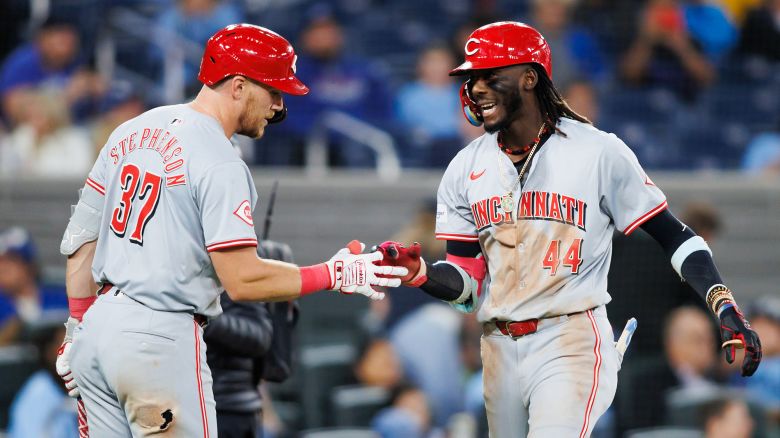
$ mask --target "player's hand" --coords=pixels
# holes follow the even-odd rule
[[[63,342],[58,350],[56,362],[56,370],[65,383],[68,395],[73,398],[77,398],[80,396],[80,392],[72,375],[70,365],[70,351],[72,344],[72,338],[74,330],[78,325],[80,321],[70,316],[65,324],[66,332]]]
[[[723,342],[722,347],[725,351],[727,363],[734,363],[736,348],[745,349],[744,358],[741,369],[741,374],[746,377],[753,375],[759,365],[762,356],[762,352],[760,340],[756,332],[752,330],[749,323],[742,314],[738,307],[734,304],[733,306],[725,309],[719,314],[720,324],[720,328]]]
[[[401,266],[407,268],[409,273],[401,278],[403,284],[409,286],[418,287],[427,280],[425,263],[421,256],[421,246],[418,242],[414,242],[411,246],[407,247],[398,242],[390,241],[386,241],[374,247],[373,250],[381,252],[384,256],[381,262],[382,265],[397,266]]]
[[[391,266],[385,266],[378,264],[383,258],[382,252],[376,251],[371,253],[363,254],[365,244],[353,240],[347,247],[340,250],[326,263],[331,279],[330,290],[336,290],[346,294],[358,293],[375,300],[384,299],[384,293],[376,290],[373,286],[390,287],[400,286],[401,282],[400,277],[408,275],[408,271],[405,267]]]

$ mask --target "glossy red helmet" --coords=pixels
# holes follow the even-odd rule
[[[201,63],[198,79],[206,85],[213,85],[230,76],[242,75],[286,93],[294,95],[305,95],[310,90],[295,75],[297,57],[291,44],[284,38],[271,30],[251,24],[232,24],[219,31],[208,40]]]
[[[549,46],[544,38],[536,29],[523,23],[506,21],[493,23],[480,27],[471,33],[464,47],[465,55],[465,62],[450,72],[452,76],[468,74],[472,70],[499,68],[517,64],[536,63],[543,67],[549,78],[552,78],[551,54]]]

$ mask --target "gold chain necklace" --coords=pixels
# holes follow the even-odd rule
[[[533,144],[524,164],[519,172],[517,177],[514,182],[505,194],[501,198],[501,205],[504,211],[509,214],[513,214],[515,209],[515,204],[513,196],[513,192],[522,179],[538,147],[541,142],[541,138],[546,126],[546,122],[544,122],[541,127],[537,135],[536,140]],[[506,181],[503,174],[502,161],[501,157],[502,149],[497,147],[498,154],[499,174],[503,187],[507,187]]]

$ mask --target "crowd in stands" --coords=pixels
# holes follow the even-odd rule
[[[268,26],[292,40],[298,52],[297,73],[312,89],[308,96],[286,98],[291,116],[260,142],[242,141],[245,159],[255,165],[298,166],[305,164],[307,147],[314,132],[328,131],[328,164],[347,168],[375,166],[376,159],[362,132],[344,132],[327,125],[326,116],[337,111],[391,134],[404,168],[443,168],[454,153],[483,132],[463,119],[456,89],[460,84],[446,73],[461,60],[463,43],[475,27],[501,19],[526,21],[541,31],[552,48],[554,81],[576,110],[590,117],[599,128],[618,134],[649,169],[741,169],[753,173],[778,173],[780,159],[780,0],[633,0],[413,1],[383,2],[374,0],[346,1],[259,2],[248,0],[163,0],[123,1],[79,0],[65,8],[52,4],[47,16],[29,9],[23,1],[6,2],[0,9],[11,31],[0,36],[0,175],[27,175],[39,178],[83,177],[112,128],[147,108],[194,95],[200,86],[196,78],[201,48],[209,36],[226,24],[244,21]]]
[[[159,89],[169,75],[173,37],[200,47],[213,32],[231,22],[245,21],[267,26],[290,38],[299,53],[298,75],[312,90],[308,96],[285,99],[291,115],[261,140],[245,148],[246,159],[256,165],[302,166],[309,137],[328,112],[337,111],[391,133],[403,165],[408,168],[442,168],[457,151],[483,131],[466,123],[460,112],[457,82],[446,74],[460,60],[467,35],[478,26],[499,19],[523,20],[539,28],[553,48],[553,79],[572,107],[603,129],[619,134],[650,169],[742,169],[748,173],[780,173],[780,0],[477,0],[288,2],[212,0],[84,0],[84,13],[58,9],[55,1],[47,18],[26,10],[21,0],[0,5],[0,23],[9,31],[0,33],[0,177],[83,178],[114,127],[152,106],[166,103]],[[626,357],[616,401],[598,425],[593,437],[616,437],[629,430],[668,425],[695,428],[708,437],[755,436],[780,427],[780,301],[776,293],[744,306],[763,343],[764,359],[755,377],[743,379],[719,357],[718,333],[701,304],[671,300],[643,320],[643,329]],[[467,430],[486,437],[479,348],[480,324],[418,291],[400,288],[361,317],[363,332],[358,357],[349,368],[352,389],[382,389],[365,423],[384,438],[441,436]],[[22,389],[10,395],[0,392],[0,401],[11,408],[0,416],[0,425],[11,437],[73,436],[63,424],[75,424],[75,409],[52,368],[67,304],[62,286],[47,285],[38,265],[32,236],[21,228],[0,232],[0,347],[34,346],[35,373],[19,376]],[[145,19],[147,36],[120,34],[114,45],[124,69],[106,69],[99,60],[97,16],[110,21],[115,11],[130,8]],[[440,259],[445,248],[433,239],[433,208],[427,204],[395,240],[423,242],[426,260]],[[373,166],[375,158],[355,137],[332,134],[329,164],[345,167]],[[718,231],[718,221],[705,206],[696,206],[684,220],[700,234]],[[198,55],[180,57],[184,96],[190,96],[199,86],[196,78]],[[284,436],[284,426],[276,425],[277,435]]]

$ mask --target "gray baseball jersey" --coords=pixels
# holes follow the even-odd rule
[[[485,134],[460,151],[449,165],[439,186],[436,231],[437,238],[480,243],[488,267],[489,279],[480,298],[478,320],[485,322],[495,319],[516,321],[581,312],[608,303],[611,299],[607,291],[607,276],[610,264],[612,235],[615,227],[628,235],[656,213],[666,208],[665,196],[646,175],[631,150],[617,137],[580,122],[563,118],[557,127],[567,135],[553,134],[538,150],[527,171],[527,178],[513,190],[511,206],[502,199],[516,180],[518,173],[510,159],[498,149],[496,134]]]
[[[188,105],[173,105],[153,109],[123,124],[115,130],[102,150],[87,179],[87,185],[105,195],[104,209],[92,271],[96,282],[111,282],[134,300],[154,310],[197,313],[213,317],[222,312],[218,301],[220,284],[207,252],[225,248],[258,245],[251,214],[258,198],[249,170],[225,135],[222,127],[217,120],[194,110]]]

